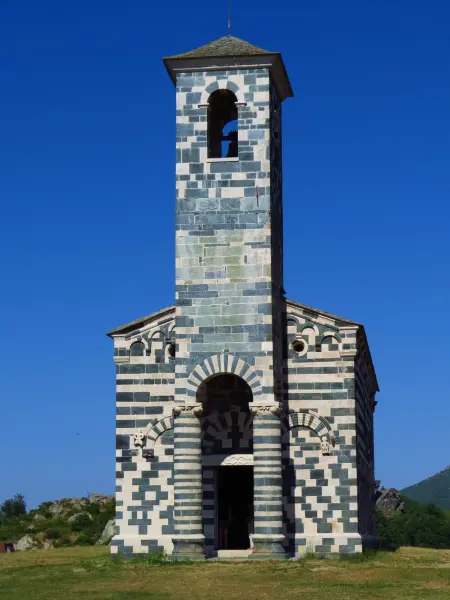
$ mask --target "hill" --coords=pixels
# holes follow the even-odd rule
[[[23,550],[38,548],[51,548],[61,546],[105,544],[109,542],[114,533],[115,500],[113,496],[105,496],[101,494],[95,493],[85,498],[64,498],[60,500],[41,503],[37,509],[33,509],[27,512],[23,496],[19,494],[12,498],[5,501],[0,507],[0,541],[15,542],[16,549]]]
[[[401,493],[408,498],[415,501],[426,504],[433,504],[442,509],[450,510],[450,464],[446,468],[436,474],[413,485],[402,489]]]

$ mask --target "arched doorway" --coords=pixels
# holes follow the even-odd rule
[[[248,550],[251,546],[250,536],[253,532],[253,431],[250,404],[253,398],[251,388],[241,377],[229,373],[216,375],[204,381],[199,387],[197,393],[197,401],[203,403],[202,429],[204,518],[205,546],[212,554],[216,551]]]

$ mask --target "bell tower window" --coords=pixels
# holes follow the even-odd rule
[[[225,89],[220,89],[212,93],[209,98],[208,105],[208,158],[238,158],[238,130],[237,109],[236,105],[237,99],[235,95],[232,91]]]

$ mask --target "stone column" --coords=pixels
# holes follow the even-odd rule
[[[253,405],[251,409],[254,416],[253,421],[254,484],[254,521],[255,529],[253,558],[270,559],[285,558],[285,551],[282,544],[285,538],[283,531],[282,463],[281,456],[281,435],[279,414],[280,410],[279,405],[274,403],[263,405]]]
[[[173,407],[174,419],[174,512],[175,534],[172,539],[174,544],[172,559],[204,559],[204,542],[202,510],[202,449],[200,417],[203,409],[202,404],[192,404]]]

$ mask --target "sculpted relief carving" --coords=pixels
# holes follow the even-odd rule
[[[137,447],[143,448],[145,445],[146,440],[146,436],[142,430],[139,430],[134,433],[133,438],[134,446]]]
[[[264,405],[255,405],[251,406],[251,412],[255,417],[261,414],[265,414],[270,413],[278,417],[281,411],[280,406],[276,403],[271,403]]]
[[[199,417],[202,415],[203,411],[203,406],[200,404],[193,404],[189,405],[179,405],[174,407],[173,410],[173,414],[174,416],[178,416],[183,413],[187,413],[192,412],[195,416]]]

